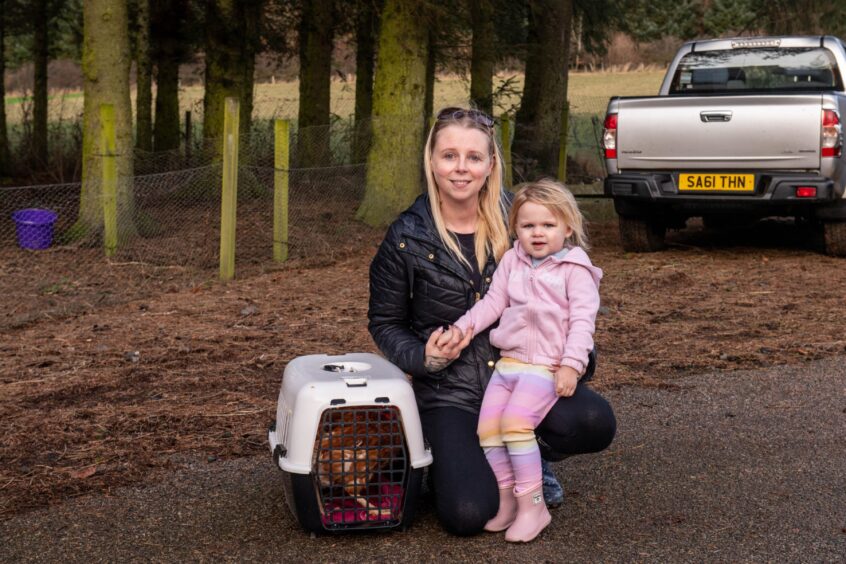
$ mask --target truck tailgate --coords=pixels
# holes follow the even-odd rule
[[[691,170],[819,169],[820,163],[820,145],[822,98],[820,94],[783,95],[620,98],[618,102],[618,129],[617,134],[618,166],[620,170],[646,169]]]

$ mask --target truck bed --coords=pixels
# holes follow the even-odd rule
[[[817,170],[820,166],[820,147],[822,94],[771,95],[667,96],[616,98],[612,102],[610,111],[618,113],[617,145],[619,149],[617,163],[618,171],[643,170]],[[655,124],[662,124],[660,132],[656,130]]]

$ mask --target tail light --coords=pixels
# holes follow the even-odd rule
[[[822,113],[821,157],[838,157],[841,155],[842,143],[842,125],[838,113],[833,110],[823,110]]]
[[[605,155],[605,159],[617,159],[617,147],[616,149],[618,115],[615,113],[611,113],[606,116],[604,124],[603,143]]]

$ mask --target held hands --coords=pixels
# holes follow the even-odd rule
[[[560,366],[555,372],[555,390],[559,397],[570,397],[574,394],[579,378],[578,372],[573,368],[569,366]]]
[[[457,327],[451,326],[445,326],[437,329],[431,334],[425,346],[425,357],[424,366],[427,372],[437,372],[446,368],[451,362],[457,358],[462,350],[467,347],[473,336],[473,328],[471,327],[465,336]]]

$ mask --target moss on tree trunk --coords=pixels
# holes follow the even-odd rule
[[[426,70],[428,47],[428,27],[420,24],[424,20],[423,3],[407,0],[388,0],[384,7],[379,38],[379,52],[375,72],[373,108],[373,139],[368,158],[366,191],[356,217],[371,225],[380,226],[388,224],[421,193],[420,172],[422,160]]]
[[[492,99],[494,66],[496,54],[495,50],[494,13],[492,0],[471,0],[470,4],[472,23],[471,63],[470,67],[471,77],[470,95],[471,103],[488,114],[492,114]]]
[[[566,98],[569,46],[573,8],[572,0],[530,0],[530,41],[526,66],[524,93],[520,108],[516,116],[516,126],[513,147],[513,159],[516,166],[519,162],[527,179],[543,176],[555,177],[557,173],[559,149],[559,139],[562,113]]]
[[[430,117],[433,113],[434,105],[434,90],[436,74],[436,60],[437,52],[435,43],[436,35],[429,27],[428,36],[428,51],[426,61],[426,67],[425,90],[424,100],[423,123],[424,133]]]
[[[297,164],[302,167],[323,166],[329,164],[330,155],[329,146],[331,60],[333,35],[332,29],[333,25],[332,2],[304,2],[299,31],[300,51],[298,133]]]
[[[100,107],[104,104],[113,104],[115,112],[118,184],[117,203],[120,232],[123,236],[135,230],[132,223],[133,211],[132,178],[133,170],[132,152],[133,148],[132,121],[129,82],[129,75],[131,58],[128,37],[127,7],[125,0],[86,0],[83,7],[84,29],[82,60],[84,88],[82,183],[79,220],[74,230],[78,233],[87,230],[101,230],[103,223],[102,190],[102,160],[100,156]]]
[[[146,151],[152,150],[152,88],[150,46],[150,0],[137,0],[137,12],[136,79],[136,146],[140,149]]]

